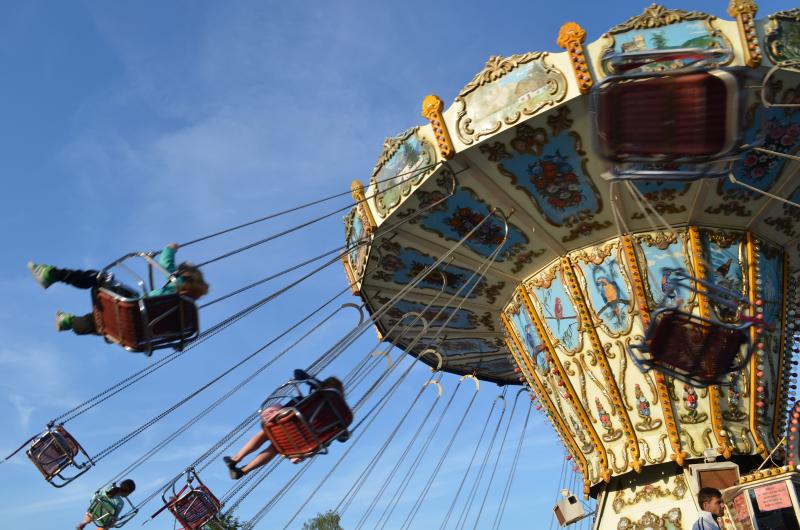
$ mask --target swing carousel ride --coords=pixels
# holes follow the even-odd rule
[[[518,385],[504,436],[498,437],[505,412],[506,389],[491,406],[500,414],[461,515],[450,520],[471,468],[466,471],[442,524],[462,527],[495,510],[492,528],[499,528],[529,422],[525,419],[505,487],[495,507],[486,505],[520,395],[527,392],[552,425],[595,513],[588,514],[567,480],[552,515],[562,524],[605,529],[688,529],[699,514],[695,494],[703,486],[722,488],[727,506],[726,529],[799,528],[800,441],[797,435],[800,408],[795,406],[798,306],[800,299],[800,156],[800,9],[759,17],[753,0],[732,0],[727,11],[734,20],[653,5],[589,43],[577,22],[564,23],[555,39],[563,53],[537,52],[491,58],[448,107],[435,95],[424,98],[421,115],[429,121],[388,139],[367,184],[352,182],[350,205],[199,264],[203,266],[345,212],[345,245],[196,307],[192,299],[152,297],[154,254],[133,253],[111,264],[104,272],[131,273],[137,260],[152,274],[132,274],[141,291],[101,285],[92,293],[96,326],[109,342],[149,355],[163,349],[157,360],[59,416],[22,446],[48,483],[63,487],[307,321],[317,320],[340,295],[351,290],[364,304],[345,303],[107,482],[124,479],[339,312],[358,312],[358,324],[163,487],[121,509],[99,490],[88,511],[98,525],[123,525],[155,498],[183,529],[219,528],[279,465],[280,457],[247,475],[226,492],[213,492],[200,477],[259,422],[275,453],[298,463],[296,474],[243,525],[254,529],[323,453],[342,454],[287,524],[287,529],[372,424],[411,368],[390,383],[403,359],[427,363],[434,372],[335,510],[346,511],[398,432],[414,430],[406,423],[426,387],[437,387],[442,398],[442,371],[462,376],[457,383],[487,381],[506,387]],[[276,337],[105,449],[86,451],[66,424],[184,355],[321,270],[342,261],[349,286]],[[386,527],[455,397],[454,393],[433,404],[355,527]],[[323,259],[321,266],[203,330],[196,311]],[[338,356],[372,328],[380,343],[339,380],[325,379]],[[474,396],[402,526],[409,529],[461,428]],[[376,523],[369,518],[418,439],[423,443]],[[323,199],[184,243],[183,247],[328,200]],[[495,470],[486,474],[496,440]],[[395,346],[404,352],[394,363],[389,354]]]
[[[583,494],[598,499],[594,528],[689,528],[699,512],[694,497],[700,485],[727,487],[785,474],[796,482],[798,459],[748,477],[781,443],[795,435],[798,414],[787,424],[795,393],[793,366],[800,257],[798,150],[800,146],[800,10],[781,12],[757,20],[755,2],[731,0],[727,11],[734,20],[653,5],[588,44],[578,23],[564,23],[555,39],[563,53],[534,52],[490,59],[447,108],[436,96],[425,97],[421,113],[430,122],[388,139],[369,184],[353,183],[354,208],[345,221],[349,244],[369,237],[369,247],[355,247],[343,258],[347,274],[372,314],[380,336],[438,369],[497,382],[528,384],[583,478]],[[765,503],[741,494],[731,510],[741,528],[797,528],[797,523],[759,527],[749,519],[797,509],[796,493],[781,482],[786,503]],[[466,292],[457,308],[436,305],[441,293]],[[410,326],[427,327],[419,340],[396,338]],[[395,187],[392,176],[421,168],[425,171]],[[407,285],[414,285],[385,310],[379,310]],[[382,228],[424,210],[395,230]],[[433,266],[437,272],[418,280],[418,273]]]

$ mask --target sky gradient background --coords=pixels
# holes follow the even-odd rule
[[[342,1],[338,2],[71,2],[7,1],[0,3],[0,102],[3,244],[0,311],[0,453],[6,454],[60,413],[145,365],[146,360],[96,339],[54,333],[55,309],[88,312],[89,294],[57,285],[45,292],[30,279],[24,264],[29,260],[79,267],[98,267],[134,250],[156,250],[169,241],[180,242],[293,205],[348,189],[354,177],[366,183],[385,139],[425,120],[419,114],[424,95],[437,93],[448,105],[490,56],[558,49],[555,42],[560,24],[573,20],[584,26],[591,42],[610,27],[640,12],[650,2],[409,2]],[[109,445],[252,351],[346,285],[338,262],[302,287],[275,301],[177,361],[68,425],[91,454]],[[6,528],[71,528],[80,518],[94,490],[286,345],[278,344],[122,448],[67,488],[59,491],[46,484],[23,454],[0,466],[0,517]],[[306,366],[356,322],[352,313],[343,313],[133,474],[140,499],[201,454],[251,411],[298,366]],[[543,528],[549,525],[564,454],[551,427],[535,412],[531,417],[518,474],[504,519],[504,528]],[[344,237],[340,214],[307,230],[207,267],[212,298],[343,243]],[[417,366],[356,449],[289,527],[336,505],[402,415],[430,372]],[[499,388],[485,384],[412,528],[437,527],[460,482]],[[348,203],[344,200],[181,250],[178,257],[198,262]],[[346,446],[335,444],[262,524],[262,529],[282,527],[338,459]],[[480,527],[490,525],[525,413],[518,409]],[[207,326],[287,283],[280,279],[208,309],[200,318]],[[246,520],[296,471],[284,463],[237,512]],[[422,468],[431,471],[470,398],[464,387]],[[330,374],[343,374],[377,344],[371,330],[331,368]],[[402,451],[412,428],[405,428],[390,447],[375,476],[380,479]],[[202,475],[211,488],[221,495],[231,484],[220,462]],[[668,3],[668,7],[705,11],[726,18],[724,1]],[[352,528],[372,496],[362,493],[344,513],[344,528]],[[389,527],[398,528],[420,489],[408,493]],[[761,15],[793,7],[788,1],[761,2]],[[148,528],[172,528],[168,515],[162,515]],[[444,380],[446,398],[458,380],[449,375]],[[378,483],[373,477],[363,490],[374,493]],[[412,486],[422,485],[428,473],[418,474]],[[158,507],[153,502],[142,510],[148,515]]]

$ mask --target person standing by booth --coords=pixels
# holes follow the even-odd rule
[[[715,488],[705,487],[700,489],[697,496],[698,504],[701,509],[699,516],[697,520],[692,527],[692,530],[721,530],[717,519],[723,515],[724,505],[721,492]]]

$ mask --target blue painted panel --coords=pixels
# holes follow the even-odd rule
[[[578,351],[582,345],[581,336],[578,330],[580,322],[578,315],[570,296],[566,292],[561,271],[559,270],[549,286],[529,287],[543,308],[541,315],[546,326],[552,336],[566,349],[571,352]]]
[[[758,296],[764,303],[763,307],[764,320],[769,324],[780,328],[783,297],[783,257],[781,252],[774,249],[766,248],[762,247],[758,257],[758,261],[761,284]]]
[[[543,129],[535,129],[533,135],[540,130],[544,135],[538,142],[540,150],[526,144],[522,138],[516,138],[511,143],[515,153],[498,165],[501,172],[512,178],[513,183],[531,198],[539,211],[548,222],[556,226],[561,226],[578,214],[594,214],[600,212],[601,206],[599,198],[587,175],[582,171],[583,159],[579,156],[574,147],[575,139],[565,131],[547,141],[546,134]]]
[[[401,319],[406,313],[413,312],[422,313],[425,318],[432,329],[443,325],[447,322],[446,328],[451,329],[476,329],[479,324],[479,318],[474,312],[464,309],[460,309],[456,312],[454,308],[439,306],[432,306],[425,310],[426,304],[403,300],[399,300],[386,314],[395,320]],[[403,319],[403,326],[411,326],[415,319],[414,315]],[[422,327],[423,323],[420,319],[411,327]]]
[[[465,236],[488,215],[490,210],[486,203],[477,198],[474,192],[467,188],[459,188],[454,195],[429,214],[425,215],[421,222],[422,227],[437,234],[448,241],[458,241]],[[486,220],[464,245],[481,256],[487,257],[491,255],[503,241],[505,233],[504,226],[498,213]],[[509,223],[509,234],[506,242],[496,261],[502,262],[512,255],[517,253],[530,241],[517,226]]]
[[[542,377],[549,371],[547,350],[542,339],[538,334],[526,307],[520,303],[519,309],[515,311],[509,310],[507,314],[517,334],[530,357],[535,360],[534,365],[540,377]]]
[[[631,323],[630,308],[632,298],[625,281],[617,255],[613,253],[601,262],[597,263],[581,261],[578,265],[586,280],[586,285],[588,301],[597,316],[601,318],[606,326],[612,333],[617,334],[627,331]]]
[[[639,249],[639,255],[644,258],[646,266],[648,284],[650,293],[655,306],[683,307],[691,300],[691,293],[685,288],[678,288],[668,294],[666,287],[669,270],[680,270],[686,273],[683,253],[684,243],[684,235],[678,235],[676,241],[663,248],[642,243]]]

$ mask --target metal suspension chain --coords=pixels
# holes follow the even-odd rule
[[[414,434],[411,436],[410,441],[399,458],[374,497],[365,513],[361,517],[357,523],[356,530],[362,528],[372,511],[394,477],[421,433],[428,421],[437,405],[441,402],[441,394],[437,393],[437,398],[433,401]],[[438,385],[439,389],[442,386]]]
[[[489,480],[486,492],[482,501],[473,529],[477,528],[487,500],[499,464],[500,458],[503,452],[507,438],[516,410],[520,395],[528,390],[524,387],[517,391],[508,420],[494,464]]]
[[[492,436],[486,449],[486,452],[481,463],[477,477],[474,481],[470,492],[468,496],[464,511],[460,517],[457,526],[462,530],[465,526],[470,512],[477,494],[479,486],[485,472],[487,463],[501,426],[506,410],[506,403],[505,398],[507,387],[505,387],[501,397],[503,401],[503,406]],[[488,489],[486,493],[488,496]]]
[[[508,478],[504,489],[496,516],[493,525],[493,530],[499,530],[506,507],[515,475],[519,460],[530,416],[534,405],[530,403],[528,410],[520,435]]]
[[[483,423],[483,427],[470,459],[467,467],[464,473],[450,505],[447,511],[447,513],[440,526],[440,530],[443,530],[447,525],[452,514],[461,492],[477,455],[481,443],[484,437],[497,404],[497,398],[494,399],[486,419]]]
[[[283,210],[237,225],[182,243],[180,246],[185,247],[245,228],[265,221],[270,220],[338,198],[352,194],[352,191],[347,191],[338,193]],[[381,183],[392,180],[401,176],[409,176],[397,183],[384,188],[384,191],[391,188],[405,184],[407,180],[413,179],[416,176],[436,167],[437,164],[431,164],[407,172],[398,174],[379,181]],[[348,208],[371,199],[379,193],[374,195],[363,198],[365,199],[348,205]]]

